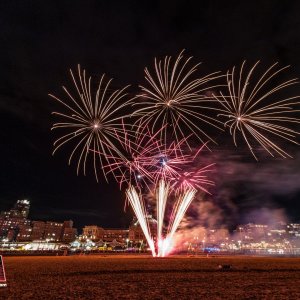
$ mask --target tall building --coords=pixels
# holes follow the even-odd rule
[[[28,200],[18,200],[14,206],[13,210],[10,211],[14,211],[21,217],[28,218],[29,211],[30,207],[30,201]]]
[[[1,212],[1,217],[18,218],[27,218],[29,213],[30,203],[30,201],[28,200],[18,200],[12,209],[8,211],[5,211]]]
[[[30,202],[27,200],[18,200],[12,209],[8,211],[1,212],[0,217],[0,239],[6,239],[9,241],[31,241],[47,239],[47,240],[57,242],[59,241],[70,242],[75,240],[77,232],[76,228],[73,228],[73,221],[69,220],[62,223],[50,221],[45,222],[43,221],[31,221],[27,219],[29,212],[30,206]]]
[[[29,213],[30,203],[28,200],[18,200],[12,209],[8,211],[2,211],[0,215],[0,238],[6,238],[9,240],[15,240],[19,230],[22,226],[24,226],[30,225],[30,220],[27,219]]]

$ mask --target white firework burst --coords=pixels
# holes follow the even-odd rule
[[[92,84],[91,77],[87,77],[85,70],[81,71],[80,65],[78,65],[78,80],[71,69],[70,71],[77,95],[75,97],[66,87],[62,87],[68,97],[64,100],[49,93],[50,96],[64,106],[66,112],[52,112],[63,120],[54,124],[52,129],[64,129],[65,133],[54,142],[54,149],[53,154],[60,148],[67,143],[73,142],[73,148],[69,157],[69,165],[72,160],[77,160],[77,175],[82,167],[85,176],[87,163],[89,156],[91,159],[96,179],[98,182],[98,175],[99,171],[106,177],[103,168],[107,161],[106,156],[111,156],[115,153],[121,154],[116,146],[117,142],[116,134],[123,132],[123,129],[127,124],[122,121],[127,117],[126,112],[126,108],[131,105],[132,98],[129,98],[126,92],[127,87],[113,91],[110,88],[112,79],[106,80],[104,73],[100,79],[95,96],[92,92]]]
[[[291,79],[272,86],[272,80],[289,66],[277,69],[276,70],[277,62],[271,66],[257,79],[253,79],[253,73],[259,62],[255,63],[248,73],[244,72],[245,60],[238,72],[234,66],[232,70],[227,72],[227,92],[214,95],[222,106],[221,112],[218,116],[223,118],[225,127],[229,127],[230,132],[233,137],[234,143],[237,147],[237,136],[239,132],[242,136],[254,157],[258,159],[254,152],[253,143],[255,141],[259,144],[272,156],[276,153],[283,157],[291,157],[273,138],[281,138],[287,141],[297,144],[296,137],[300,133],[290,127],[293,124],[300,123],[300,119],[292,114],[300,111],[294,108],[299,104],[299,96],[284,97],[278,93],[299,82],[297,79]]]

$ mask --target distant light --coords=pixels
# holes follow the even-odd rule
[[[28,200],[20,200],[17,202],[24,204],[28,204],[31,202]]]

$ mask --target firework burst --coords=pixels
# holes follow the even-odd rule
[[[154,179],[156,186],[161,179],[170,182],[176,180],[180,175],[182,171],[183,166],[187,164],[191,159],[190,155],[183,153],[182,144],[186,142],[187,138],[185,138],[178,142],[172,142],[167,148],[166,145],[162,145],[160,152],[153,156],[152,162],[152,166],[150,170]]]
[[[107,161],[110,162],[105,165],[103,169],[106,174],[113,174],[115,179],[119,182],[121,188],[123,184],[137,186],[140,190],[144,185],[150,190],[149,184],[154,184],[155,180],[151,171],[154,158],[157,154],[161,152],[162,146],[160,142],[157,138],[158,132],[155,135],[151,134],[149,130],[141,134],[134,136],[129,134],[124,127],[121,135],[116,132],[116,136],[120,142],[122,155],[113,156],[109,155],[107,157]]]
[[[72,95],[67,88],[63,87],[68,99],[63,100],[51,94],[49,95],[65,107],[66,113],[56,112],[52,113],[64,120],[54,124],[52,129],[63,129],[68,132],[64,134],[54,142],[54,149],[53,154],[60,148],[67,143],[73,142],[74,147],[69,157],[69,165],[73,159],[77,161],[77,175],[82,167],[84,175],[86,174],[86,165],[89,157],[91,157],[95,175],[97,182],[99,171],[102,173],[103,166],[107,163],[107,156],[115,154],[121,154],[117,147],[116,133],[122,132],[124,124],[122,120],[125,116],[121,114],[125,108],[131,104],[132,99],[128,100],[126,90],[128,86],[112,92],[110,89],[112,79],[106,80],[104,75],[102,75],[98,85],[96,95],[93,95],[91,89],[91,77],[87,78],[85,70],[81,71],[80,65],[78,68],[78,80],[71,69],[70,71],[77,95]]]
[[[295,139],[299,133],[287,126],[291,124],[300,123],[299,119],[290,114],[300,111],[293,108],[300,103],[297,100],[300,96],[281,98],[279,92],[294,84],[298,83],[297,79],[291,79],[275,85],[271,86],[272,80],[275,80],[277,75],[289,67],[276,69],[277,63],[268,68],[258,80],[253,79],[253,73],[259,62],[252,67],[248,73],[244,72],[245,60],[238,72],[233,66],[232,72],[227,71],[227,80],[228,96],[222,93],[214,96],[222,106],[221,113],[217,116],[225,118],[224,125],[229,128],[230,132],[233,137],[234,143],[237,147],[237,134],[241,134],[254,157],[257,159],[253,147],[253,140],[260,144],[272,157],[276,153],[285,158],[290,155],[277,144],[272,138],[281,138],[293,143],[298,144]],[[279,99],[274,101],[270,97],[276,97]]]
[[[207,96],[213,89],[220,85],[211,85],[211,82],[220,77],[219,72],[212,73],[201,78],[191,79],[196,71],[199,64],[194,65],[190,67],[189,64],[191,57],[183,59],[183,50],[172,64],[172,57],[166,56],[163,61],[155,59],[154,68],[155,66],[154,75],[145,67],[145,76],[148,86],[141,86],[142,92],[138,97],[139,101],[135,104],[137,108],[133,115],[139,116],[138,123],[142,129],[145,125],[150,126],[153,132],[158,128],[164,127],[161,136],[165,143],[171,137],[177,141],[186,136],[185,131],[193,133],[201,142],[208,139],[213,140],[198,124],[202,122],[219,128],[217,120],[204,111],[214,110],[210,103],[215,99]]]

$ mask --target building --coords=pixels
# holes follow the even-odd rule
[[[30,203],[28,200],[18,200],[12,209],[8,211],[2,211],[1,213],[1,217],[18,218],[27,218],[29,213]]]
[[[300,238],[300,223],[291,223],[287,225],[287,232],[291,237],[295,237]]]
[[[15,240],[19,242],[26,241],[32,241],[45,240],[53,242],[65,242],[69,243],[75,240],[77,232],[76,228],[73,228],[73,221],[69,220],[70,221],[64,221],[63,223],[50,221],[45,222],[41,221],[32,221],[31,225],[21,226],[19,230],[18,234]]]
[[[242,241],[249,240],[254,240],[264,238],[266,238],[268,235],[269,226],[264,224],[259,224],[250,223],[243,225],[239,225],[236,230],[237,238]]]
[[[40,240],[44,239],[45,226],[46,226],[45,222],[41,221],[32,221],[32,230],[31,239],[32,241],[36,240]]]
[[[19,229],[16,237],[15,240],[19,242],[22,242],[31,240],[32,232],[32,226],[28,224],[27,225],[23,225],[19,226]]]
[[[129,230],[127,229],[113,228],[105,229],[105,228],[94,225],[89,225],[91,226],[85,226],[83,229],[83,233],[82,237],[84,240],[88,240],[88,239],[96,242],[101,240],[107,242],[111,242],[115,240],[119,242],[124,242],[128,239],[129,235]]]
[[[12,209],[8,211],[2,211],[0,215],[0,238],[4,238],[10,240],[15,240],[21,227],[22,227],[30,225],[30,220],[27,219],[29,213],[30,203],[28,200],[18,200]]]
[[[63,223],[60,223],[51,221],[47,221],[45,225],[44,239],[57,242],[61,240],[62,233],[63,227]]]
[[[82,238],[85,240],[89,239],[93,241],[99,241],[102,237],[104,233],[103,234],[104,229],[101,227],[94,225],[88,225],[83,228],[83,231]]]
[[[42,222],[44,221],[32,221],[30,225],[25,225],[20,227],[16,239],[17,242],[45,240],[53,242],[65,242],[69,243],[75,240],[77,233],[77,229],[73,227],[73,221],[64,221],[63,223],[50,221]]]
[[[14,206],[14,208],[10,211],[13,212],[17,215],[17,216],[25,218],[28,218],[30,206],[30,201],[28,200],[18,200]]]
[[[73,228],[73,221],[71,220],[67,221],[64,221],[62,230],[61,241],[69,243],[75,240],[77,233],[77,229],[75,228]]]
[[[103,234],[101,238],[102,240],[107,242],[111,242],[115,240],[118,242],[125,243],[128,238],[129,238],[129,229],[124,229],[113,228],[109,229],[103,229]]]
[[[30,241],[45,240],[56,242],[70,242],[75,240],[77,232],[76,228],[73,228],[73,221],[64,221],[63,223],[51,221],[32,221],[27,219],[29,214],[30,204],[29,200],[18,200],[12,209],[8,211],[1,212],[0,217],[0,237],[2,240],[22,242]]]

